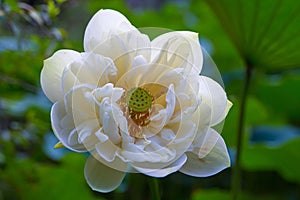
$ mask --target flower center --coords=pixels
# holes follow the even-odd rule
[[[129,115],[132,120],[139,126],[145,126],[149,124],[150,122],[150,111],[152,104],[153,98],[151,94],[144,89],[139,87],[136,87],[129,90],[126,95],[126,103],[129,108]]]

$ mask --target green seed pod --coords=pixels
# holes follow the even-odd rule
[[[139,112],[145,112],[149,110],[151,108],[152,104],[152,96],[145,90],[139,87],[136,87],[129,90],[126,95],[126,102],[129,107],[132,111]]]

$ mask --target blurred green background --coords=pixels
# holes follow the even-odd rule
[[[92,192],[84,180],[83,170],[86,155],[74,153],[64,149],[53,150],[53,146],[57,141],[51,130],[49,115],[51,104],[43,94],[39,82],[39,77],[44,59],[52,55],[54,51],[62,48],[83,51],[83,36],[85,27],[94,13],[102,8],[112,8],[121,12],[137,27],[161,27],[176,30],[188,30],[199,32],[200,42],[213,58],[222,75],[228,97],[234,104],[226,120],[222,134],[229,148],[232,164],[235,164],[237,130],[244,74],[246,67],[253,69],[246,103],[245,126],[243,130],[241,158],[242,176],[242,192],[238,199],[282,199],[295,200],[300,199],[300,52],[300,2],[296,0],[217,0],[144,0],[92,0],[88,1],[72,0],[30,0],[24,1],[0,0],[0,200],[27,199],[57,199],[152,199],[147,177],[140,174],[128,174],[120,187],[112,193],[104,194]],[[191,199],[196,200],[217,199],[231,199],[230,191],[233,169],[229,168],[214,176],[206,178],[195,178],[176,173],[159,180],[162,199]]]

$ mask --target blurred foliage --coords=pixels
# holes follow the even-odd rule
[[[299,58],[300,54],[298,50],[300,43],[299,37],[300,27],[300,2],[293,0],[284,1],[280,0],[255,0],[251,1],[229,0],[211,1],[207,0],[208,5],[210,6],[218,18],[222,26],[239,52],[246,62],[261,70],[272,73],[288,69],[299,68],[300,62]]]
[[[8,163],[6,172],[1,177],[5,182],[0,184],[7,187],[1,196],[5,199],[43,199],[47,200],[58,199],[102,199],[95,196],[90,192],[84,178],[83,174],[79,174],[78,172],[82,171],[85,159],[85,157],[72,154],[64,156],[60,163],[45,162],[41,163],[36,163],[36,161],[31,159],[24,159]],[[10,185],[4,185],[6,183],[12,184]],[[13,194],[12,191],[16,191]]]
[[[193,195],[192,200],[231,200],[231,194],[227,191],[215,189],[215,190],[196,191],[195,192]],[[241,199],[246,200],[254,200],[252,199],[261,200],[280,200],[284,199],[284,197],[273,194],[262,195],[258,196],[254,194],[243,193],[241,197]]]
[[[112,8],[120,11],[137,27],[160,27],[177,30],[189,30],[199,32],[201,44],[214,59],[222,74],[228,97],[234,104],[226,120],[223,131],[223,136],[230,149],[231,158],[234,165],[237,123],[244,66],[250,64],[255,67],[246,108],[246,126],[242,156],[243,176],[243,188],[242,199],[300,199],[300,160],[299,156],[300,116],[299,92],[300,80],[300,56],[298,51],[300,30],[299,2],[295,0],[282,1],[278,0],[256,0],[252,1],[240,0],[222,0],[218,1],[198,0],[163,0],[144,1],[132,0],[92,0],[88,1],[72,0],[4,0],[0,1],[0,199],[151,199],[146,176],[139,174],[129,174],[117,190],[108,194],[93,193],[85,182],[83,175],[85,156],[72,153],[66,150],[53,150],[52,146],[58,141],[51,132],[49,115],[51,104],[41,92],[39,78],[44,59],[50,56],[57,49],[66,48],[83,51],[82,43],[85,26],[93,14],[102,8]],[[163,199],[230,199],[230,190],[231,168],[216,175],[202,179],[195,178],[176,173],[159,180]]]
[[[300,138],[297,138],[286,143],[276,148],[264,145],[259,144],[247,147],[243,156],[243,163],[245,168],[251,170],[275,170],[279,173],[286,179],[292,182],[296,182],[300,183],[300,176],[299,172],[300,166],[300,162],[298,162],[300,159],[300,154],[298,153],[300,145]],[[274,159],[274,155],[276,155],[276,159]],[[295,162],[289,163],[294,160]]]

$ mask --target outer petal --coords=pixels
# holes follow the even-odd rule
[[[90,187],[94,190],[99,192],[103,192],[105,193],[110,192],[116,189],[121,183],[126,174],[125,172],[119,171],[118,171],[103,164],[96,159],[92,156],[90,156],[87,161],[85,166],[84,173],[87,182]]]
[[[154,39],[151,43],[152,52],[151,59],[151,63],[158,63],[170,66],[174,68],[182,67],[185,68],[189,67],[189,71],[193,70],[199,74],[202,68],[203,62],[203,57],[202,52],[199,41],[198,34],[193,32],[183,31],[179,31],[177,32],[171,32],[163,34]]]
[[[44,65],[42,70],[40,79],[42,88],[47,97],[53,102],[60,101],[58,100],[63,100],[62,81],[62,76],[64,68],[69,64],[78,58],[80,58],[80,53],[77,52],[72,50],[59,50],[52,56],[44,61]]]
[[[216,144],[220,137],[220,135],[218,132],[211,128],[206,129],[208,130],[198,130],[197,136],[195,138],[190,148],[190,150],[196,154],[197,154],[200,159],[203,158],[209,154]]]
[[[110,38],[112,34],[121,34],[135,29],[128,20],[127,18],[120,13],[114,10],[106,9],[104,10],[102,9],[96,13],[89,22],[86,28],[84,36],[84,47],[85,51],[93,51],[97,45],[102,43]]]
[[[200,117],[203,119],[209,119],[208,121],[208,125],[213,126],[217,124],[223,120],[226,115],[223,115],[228,112],[230,106],[231,105],[227,106],[227,97],[225,92],[223,88],[216,82],[210,78],[209,78],[205,76],[199,76],[199,96],[202,100],[201,104],[200,104],[198,109],[200,109]]]
[[[111,58],[114,62],[118,69],[118,73],[119,77],[129,70],[132,65],[133,58],[138,55],[143,55],[146,60],[149,60],[150,54],[149,48],[151,46],[149,37],[145,34],[141,34],[135,27],[131,25],[127,18],[120,13],[116,11],[107,9],[108,10],[101,10],[96,13],[90,21],[86,29],[84,37],[84,47],[85,51],[90,52],[94,52],[105,56]]]
[[[174,162],[168,166],[162,169],[152,170],[154,169],[148,169],[137,167],[133,167],[140,172],[149,176],[156,177],[164,177],[168,175],[177,171],[183,166],[187,159],[187,157],[184,153],[181,157]]]
[[[225,143],[221,136],[219,134],[217,141],[215,145],[209,153],[203,158],[199,158],[199,155],[195,154],[193,150],[193,152],[187,152],[186,154],[188,158],[187,162],[186,162],[180,170],[181,172],[186,174],[189,175],[197,177],[205,177],[213,175],[230,166],[230,160]]]
[[[57,102],[52,106],[51,113],[51,122],[53,131],[57,138],[61,141],[64,146],[74,151],[79,152],[85,152],[86,150],[85,146],[81,143],[79,143],[78,138],[78,136],[76,128],[75,128],[72,116],[67,114],[64,106],[63,102]]]
[[[219,118],[219,120],[215,123],[217,124],[222,121],[224,120],[228,113],[233,104],[232,103],[231,101],[227,100],[226,108],[225,109],[223,113]]]

